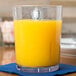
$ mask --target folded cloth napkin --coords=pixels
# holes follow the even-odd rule
[[[76,66],[69,65],[65,64],[60,64],[60,69],[58,71],[45,73],[25,73],[18,70],[17,71],[16,64],[17,63],[13,63],[5,65],[0,65],[0,72],[5,72],[19,75],[20,76],[57,76],[66,74],[76,72]]]

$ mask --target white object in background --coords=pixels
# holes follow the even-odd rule
[[[66,44],[76,44],[76,40],[75,42],[74,38],[61,38],[61,43]]]
[[[8,43],[13,43],[14,41],[14,35],[13,26],[13,22],[11,21],[5,21],[1,27],[3,36],[3,42]]]
[[[61,38],[61,48],[68,49],[76,49],[76,40],[73,38]]]

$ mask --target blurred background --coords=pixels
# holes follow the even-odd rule
[[[11,60],[12,56],[14,56],[14,51],[11,52],[11,50],[14,50],[14,34],[13,25],[14,27],[13,23],[12,8],[16,5],[21,5],[25,4],[26,6],[26,4],[37,5],[62,5],[63,7],[63,22],[62,31],[61,46],[61,62],[64,63],[76,65],[76,61],[75,63],[76,57],[76,0],[0,0],[0,49],[1,55],[2,55],[0,59],[4,59],[3,58],[7,61],[2,62],[3,64],[7,62],[7,63],[10,62],[12,62],[7,58],[9,55]],[[15,61],[14,59],[11,61]],[[8,52],[9,49],[9,54]]]
[[[12,13],[13,11],[12,10],[15,5],[19,5],[23,4],[27,5],[25,4],[38,5],[62,5],[63,7],[63,24],[62,33],[62,37],[66,37],[64,36],[68,37],[69,36],[74,38],[76,34],[76,0],[37,0],[39,1],[35,0],[36,1],[30,0],[0,0],[0,45],[3,45],[3,43],[6,44],[7,43],[8,44],[9,43],[13,45],[14,41],[14,39],[13,34],[14,36],[13,27],[13,17]]]

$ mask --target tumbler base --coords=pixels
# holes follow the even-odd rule
[[[24,67],[17,65],[17,69],[23,72],[27,72],[36,73],[42,73],[49,72],[53,72],[59,69],[59,65],[52,66],[48,67],[38,67],[34,68],[30,67]]]

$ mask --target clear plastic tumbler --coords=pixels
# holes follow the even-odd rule
[[[61,35],[62,19],[62,6],[56,6],[48,5],[44,6],[34,5],[19,5],[15,7],[13,11],[14,19],[14,24],[15,40],[15,45],[16,57],[17,69],[24,72],[40,73],[45,72],[51,72],[55,71],[59,69],[60,57],[60,39]]]

